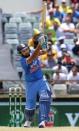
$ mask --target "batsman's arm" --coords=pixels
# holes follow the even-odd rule
[[[26,60],[28,64],[32,63],[32,61],[38,57],[40,53],[41,46],[40,42],[37,47],[31,56],[29,56]]]
[[[45,38],[44,35],[40,37],[38,43],[37,47],[31,56],[28,57],[26,61],[27,61],[28,65],[29,64],[35,59],[39,56],[40,52],[41,49],[44,42],[45,42]]]

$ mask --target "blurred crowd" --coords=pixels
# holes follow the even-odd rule
[[[77,1],[69,6],[67,5],[66,0],[62,0],[60,5],[55,4],[53,8],[53,6],[52,2],[48,1],[47,2],[46,18],[46,22],[44,24],[44,31],[46,35],[47,33],[48,39],[48,46],[47,51],[44,55],[40,56],[40,60],[43,68],[44,67],[49,68],[54,71],[55,74],[53,74],[53,79],[59,78],[59,80],[66,80],[68,79],[79,80],[79,4]],[[41,30],[43,25],[40,22],[39,29]],[[32,47],[32,42],[30,39],[29,44],[29,46]],[[39,31],[35,30],[34,35]],[[72,72],[77,72],[75,73],[70,73]],[[73,75],[70,75],[71,74]],[[72,78],[69,78],[70,77]]]

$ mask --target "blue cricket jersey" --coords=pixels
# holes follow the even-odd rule
[[[25,73],[25,80],[28,82],[30,82],[38,80],[43,78],[43,73],[40,66],[40,62],[39,59],[37,59],[33,60],[33,62],[29,64],[27,63],[27,59],[23,57],[21,59],[21,64],[23,69]]]

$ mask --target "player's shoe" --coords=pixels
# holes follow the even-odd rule
[[[31,123],[33,122],[30,121],[25,121],[24,126],[25,127],[31,127]]]
[[[43,121],[39,124],[39,128],[45,128],[46,126],[45,125],[45,121]]]

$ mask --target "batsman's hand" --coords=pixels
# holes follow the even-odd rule
[[[43,43],[45,43],[45,38],[43,34],[38,40],[41,46],[42,46]]]

